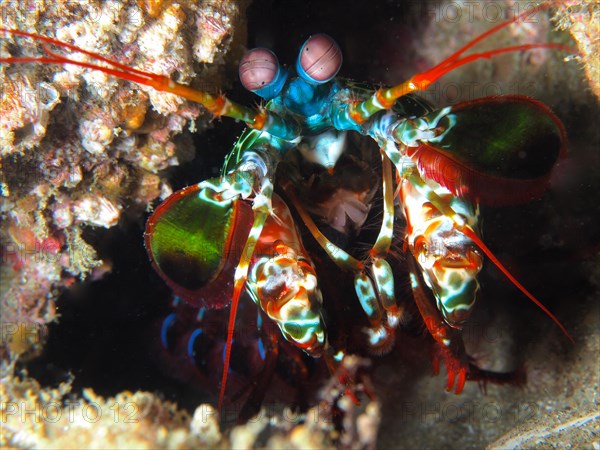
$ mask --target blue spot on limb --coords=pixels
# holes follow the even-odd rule
[[[161,328],[161,343],[164,348],[167,349],[169,348],[168,333],[176,318],[176,313],[171,313],[164,319]]]
[[[195,345],[196,339],[200,337],[202,334],[202,330],[198,328],[194,330],[190,337],[188,341],[187,349],[187,353],[190,358],[193,359],[195,358]]]

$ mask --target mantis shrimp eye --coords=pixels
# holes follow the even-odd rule
[[[275,54],[269,50],[264,48],[255,48],[247,52],[242,58],[239,65],[239,77],[244,87],[248,90],[255,93],[263,98],[270,99],[279,94],[287,77],[287,72],[282,69]]]
[[[300,77],[311,83],[321,84],[330,80],[337,74],[341,67],[342,63],[342,54],[340,49],[336,42],[329,36],[325,34],[317,34],[308,38],[301,48],[298,58],[297,65],[297,71]]]

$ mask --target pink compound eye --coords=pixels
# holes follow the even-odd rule
[[[264,48],[255,48],[247,52],[240,61],[239,68],[239,76],[242,83],[245,88],[250,91],[256,91],[268,85],[274,81],[278,74],[279,68],[279,63],[275,54],[269,50]]]
[[[306,41],[302,47],[298,58],[297,69],[299,75],[307,81],[315,83],[323,83],[332,79],[340,69],[342,64],[342,54],[340,49],[336,42],[329,36],[325,34],[317,34],[312,36]]]

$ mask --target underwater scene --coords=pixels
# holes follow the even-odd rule
[[[333,1],[233,0],[6,1],[0,3],[0,446],[8,448],[277,448],[406,449],[429,448],[600,448],[600,302],[600,133],[599,4],[593,1],[433,0]]]

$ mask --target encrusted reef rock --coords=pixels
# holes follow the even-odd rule
[[[569,31],[577,43],[578,47],[590,86],[596,97],[600,98],[600,62],[598,56],[600,53],[600,4],[594,0],[572,1],[574,0],[564,0],[557,3],[557,12],[555,17],[558,27]]]
[[[219,414],[212,405],[200,404],[191,415],[170,402],[162,400],[156,395],[148,392],[122,392],[113,397],[103,398],[90,389],[84,390],[82,398],[71,395],[71,381],[64,382],[55,388],[42,388],[33,378],[13,376],[14,367],[4,364],[0,369],[0,419],[2,423],[0,446],[7,447],[48,449],[53,448],[150,448],[211,449],[224,448],[249,449],[254,448],[327,449],[336,446],[340,448],[375,449],[380,416],[378,401],[363,395],[372,388],[367,380],[358,374],[369,365],[360,358],[351,357],[345,360],[339,372],[323,390],[321,403],[302,415],[286,409],[278,415],[268,415],[264,410],[245,424],[234,427],[226,434],[221,432],[219,425]],[[353,397],[362,399],[360,404],[354,404],[349,396],[343,396],[345,391],[352,391]]]
[[[214,448],[223,441],[219,428],[216,411],[209,405],[200,405],[193,418],[186,412],[148,392],[123,392],[111,398],[104,398],[97,395],[90,389],[85,390],[81,399],[70,395],[71,387],[70,382],[62,383],[55,389],[43,388],[30,377],[21,378],[6,374],[1,379],[0,392],[2,399],[0,410],[2,429],[0,436],[0,445],[23,448]]]
[[[201,107],[174,96],[73,65],[1,64],[0,69],[0,152],[2,159],[0,185],[2,224],[0,235],[2,258],[2,285],[0,293],[3,325],[33,327],[56,319],[54,301],[61,289],[90,274],[98,278],[111,268],[99,260],[96,251],[82,237],[82,227],[114,227],[124,212],[138,218],[153,200],[167,196],[172,191],[160,171],[190,159],[194,155],[189,131],[204,129],[211,118]],[[82,1],[72,2],[7,2],[1,6],[0,26],[54,38],[134,68],[167,76],[200,89],[215,92],[226,84],[225,71],[243,50],[246,35],[243,24],[244,1]],[[44,56],[40,43],[3,32],[0,38],[1,58],[29,58]],[[88,62],[93,62],[84,55],[49,45],[51,51]],[[4,344],[2,353],[11,348]]]

